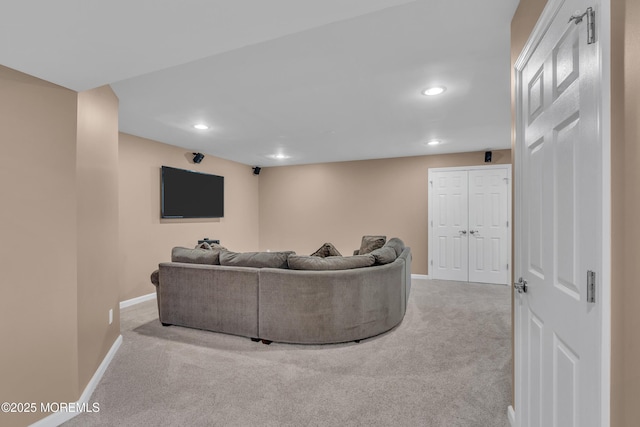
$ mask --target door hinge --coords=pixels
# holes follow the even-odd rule
[[[509,221],[506,221],[506,227],[509,227]]]
[[[433,220],[430,221],[430,226],[433,227]]]
[[[433,260],[430,260],[430,265],[433,266]]]
[[[596,273],[593,271],[589,270],[588,272],[587,270],[587,296],[586,298],[588,303],[595,303],[596,301]]]
[[[592,44],[595,43],[595,13],[593,9],[594,8],[589,7],[587,10],[587,38],[588,44]]]
[[[579,11],[575,14],[570,17],[568,22],[574,21],[576,25],[580,24],[586,16],[587,22],[587,43],[591,44],[595,43],[595,12],[592,7],[589,7],[584,13],[580,14]]]

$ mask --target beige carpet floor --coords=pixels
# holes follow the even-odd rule
[[[89,401],[100,403],[100,413],[81,414],[63,425],[68,426],[473,426],[508,427],[507,410],[511,397],[510,292],[506,286],[414,279],[407,311],[402,324],[385,334],[356,343],[333,345],[294,345],[274,343],[268,346],[245,338],[174,326],[162,327],[158,321],[155,300],[121,310],[121,328],[124,342]]]

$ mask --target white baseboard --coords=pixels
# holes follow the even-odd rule
[[[508,412],[507,412],[509,423],[511,427],[515,427],[515,412],[513,406],[510,405],[508,408]]]
[[[89,401],[90,398],[105,372],[118,350],[123,340],[122,335],[119,335],[108,352],[84,390],[78,401],[69,406],[79,408],[87,408],[91,409],[92,405]],[[62,411],[62,410],[46,417],[30,425],[30,427],[56,427],[80,414],[82,412],[69,412],[68,410]]]
[[[412,279],[417,279],[426,280],[430,279],[430,277],[429,275],[413,274],[411,275]]]
[[[128,307],[147,301],[151,300],[156,298],[156,293],[154,292],[149,294],[138,297],[123,301],[119,303],[119,308],[122,309]]]

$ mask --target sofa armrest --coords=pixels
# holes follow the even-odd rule
[[[156,269],[155,271],[151,273],[150,279],[152,284],[157,287],[159,286],[159,269]]]
[[[401,254],[398,258],[404,260],[405,268],[404,275],[405,273],[404,283],[405,281],[405,304],[408,303],[410,293],[411,289],[411,280],[412,275],[411,271],[412,259],[412,255],[411,251],[409,247],[405,247]]]

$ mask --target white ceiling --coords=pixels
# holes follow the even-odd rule
[[[3,0],[0,9],[0,64],[78,91],[110,84],[120,100],[120,131],[251,165],[271,166],[510,148],[510,118],[509,39],[510,21],[519,0],[180,0],[116,0],[97,2],[82,0]],[[447,86],[447,92],[437,97],[424,97],[419,91],[434,84]],[[202,132],[192,127],[199,121],[212,127]],[[435,147],[424,144],[435,137],[444,143]],[[268,157],[274,153],[291,156],[283,161]]]

